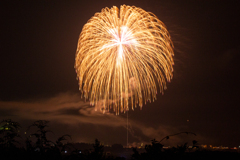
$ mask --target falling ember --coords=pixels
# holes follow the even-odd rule
[[[163,90],[166,89],[166,81],[171,81],[173,74],[173,45],[166,27],[153,13],[147,12],[140,8],[133,6],[121,5],[120,10],[116,7],[102,9],[101,13],[96,13],[84,26],[80,35],[77,48],[75,62],[75,67],[79,84],[79,89],[85,98],[90,100],[90,104],[95,105],[96,109],[100,107],[103,111],[108,110],[112,107],[116,114],[129,110],[129,105],[133,109],[139,105],[140,107],[149,100],[150,102],[156,98],[157,90],[163,93]]]

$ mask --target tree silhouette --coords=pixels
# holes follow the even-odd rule
[[[41,153],[46,152],[47,149],[51,147],[51,143],[53,146],[53,142],[49,140],[48,141],[46,134],[49,132],[53,132],[50,130],[46,130],[46,126],[47,128],[48,126],[49,121],[43,120],[40,120],[36,121],[31,125],[28,128],[28,130],[32,128],[33,127],[37,127],[38,131],[37,129],[36,133],[30,134],[29,138],[31,138],[33,136],[37,138],[36,144],[35,144],[34,148],[35,150],[39,150]],[[31,143],[32,142],[28,140],[28,142],[29,142]]]
[[[17,133],[19,133],[19,129],[21,128],[20,124],[11,120],[12,119],[8,119],[6,120],[2,120],[0,123],[0,147],[3,148],[15,148],[17,143],[18,145],[19,143],[16,139],[20,137],[21,136]]]
[[[49,121],[43,120],[37,120],[39,121],[35,121],[33,124],[29,126],[27,130],[29,130],[33,128],[33,127],[38,129],[37,130],[35,133],[31,134],[27,138],[25,142],[26,144],[27,151],[33,155],[36,156],[41,159],[61,159],[63,151],[65,151],[66,147],[70,147],[71,144],[67,143],[68,144],[64,144],[63,141],[67,140],[69,137],[71,140],[71,136],[67,134],[64,135],[60,137],[55,141],[57,142],[50,141],[47,137],[47,133],[52,132],[50,133],[54,133],[52,131],[47,129]],[[33,137],[37,139],[36,140],[34,144],[32,141]]]
[[[71,139],[71,136],[67,134],[64,135],[58,138],[54,146],[57,147],[60,152],[65,151],[66,147],[69,147],[71,145],[69,144],[63,144],[63,142],[61,142],[67,140],[67,137]]]
[[[149,145],[145,145],[145,150],[146,152],[139,154],[139,153],[136,148],[133,148],[133,149],[132,160],[146,160],[144,159],[151,160],[156,160],[169,158],[171,158],[170,157],[174,159],[178,158],[174,156],[178,156],[179,157],[184,156],[184,155],[188,148],[187,143],[186,143],[183,145],[178,146],[168,150],[167,151],[163,149],[164,144],[161,144],[162,141],[166,139],[169,139],[170,137],[182,134],[192,134],[196,136],[196,134],[192,132],[182,132],[171,135],[169,135],[161,139],[159,142],[154,139],[150,141],[152,141],[153,142]],[[193,147],[199,147],[195,144],[197,144],[197,140],[193,140]]]
[[[182,134],[186,133],[184,134],[192,134],[196,136],[196,134],[192,132],[181,132],[171,135],[169,135],[161,139],[159,142],[161,142],[166,139],[169,139],[170,137]]]
[[[104,146],[99,143],[101,142],[97,139],[95,139],[95,144],[93,146],[94,149],[93,152],[90,153],[88,158],[91,160],[100,160],[104,159],[104,153],[103,155],[104,147]]]

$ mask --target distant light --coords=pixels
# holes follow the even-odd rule
[[[78,152],[81,154],[81,151]]]
[[[67,153],[67,151],[64,152]]]

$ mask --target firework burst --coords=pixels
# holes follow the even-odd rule
[[[166,81],[170,81],[172,77],[173,67],[173,45],[168,32],[165,26],[153,13],[147,12],[140,8],[133,6],[121,5],[120,10],[116,7],[102,9],[101,13],[96,13],[84,26],[80,35],[76,52],[75,67],[79,84],[79,89],[82,93],[85,99],[89,99],[91,104],[101,108],[104,112],[112,108],[117,113],[128,111],[130,106],[133,109],[138,106],[142,107],[143,103],[154,101],[158,90],[161,92],[166,88]]]

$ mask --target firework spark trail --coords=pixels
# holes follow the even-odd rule
[[[155,100],[158,87],[161,93],[166,87],[166,80],[170,81],[172,77],[173,67],[173,45],[168,32],[165,26],[153,13],[147,12],[140,8],[133,6],[121,5],[120,10],[116,7],[102,9],[101,13],[96,13],[84,26],[80,35],[76,52],[75,67],[79,83],[79,89],[82,93],[85,99],[89,99],[91,104],[97,106],[100,101],[104,111],[112,108],[118,114],[129,109],[129,104],[133,110],[138,104],[140,107],[149,100],[150,102]]]
[[[129,88],[130,92],[128,93],[126,93],[122,92],[121,95],[122,98],[128,98],[132,96],[133,96],[134,92],[133,91],[135,90],[136,86],[135,78],[133,77],[132,76],[129,80]],[[97,102],[95,106],[95,110],[96,112],[99,108],[100,111],[103,107],[104,109],[104,100],[101,100]],[[116,103],[121,99],[119,98],[114,100],[109,99],[108,103]],[[102,111],[105,113],[105,110]]]

